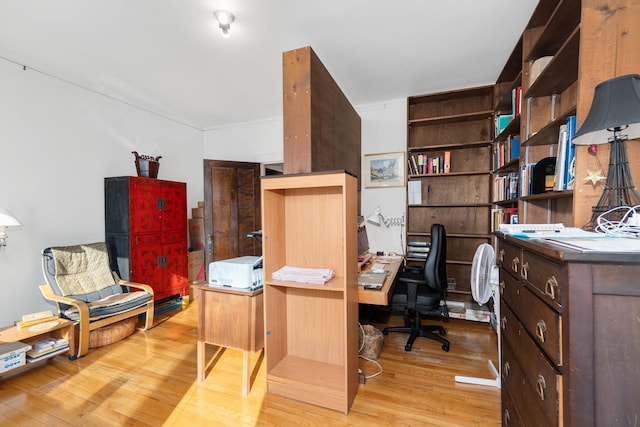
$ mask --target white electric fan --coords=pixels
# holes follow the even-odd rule
[[[500,333],[499,319],[500,295],[498,287],[499,285],[499,269],[496,263],[494,248],[489,244],[485,243],[480,245],[475,252],[472,264],[470,280],[472,295],[474,299],[478,304],[483,305],[493,298],[493,303],[495,315],[495,325],[498,341],[498,346],[499,368],[501,364]],[[488,364],[495,377],[494,379],[490,379],[460,376],[455,377],[456,382],[501,387],[500,374],[490,359]]]

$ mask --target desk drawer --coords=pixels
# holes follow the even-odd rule
[[[552,421],[539,405],[539,400],[536,394],[528,385],[521,367],[511,348],[508,343],[504,343],[502,349],[503,358],[502,379],[502,394],[509,393],[515,408],[515,414],[510,414],[512,423],[515,419],[515,424],[504,424],[507,425],[521,425],[533,427],[548,426],[558,426],[557,418]]]
[[[524,251],[522,257],[522,267],[521,272],[522,278],[526,280],[535,287],[539,291],[543,298],[560,310],[562,306],[561,298],[563,290],[565,289],[567,280],[566,267],[545,258],[536,255],[528,251]]]
[[[557,420],[559,416],[560,396],[558,391],[562,384],[562,378],[548,360],[542,351],[536,344],[508,308],[504,305],[503,312],[506,326],[502,332],[504,338],[512,350],[512,354],[517,360],[521,368],[522,373],[526,380],[526,385],[536,396],[539,405],[548,418]],[[503,371],[506,377],[510,368],[509,363],[503,360]]]

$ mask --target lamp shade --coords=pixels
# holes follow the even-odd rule
[[[18,226],[22,225],[21,224],[10,212],[5,209],[0,209],[0,227]]]
[[[613,129],[628,127],[622,131],[630,139],[640,138],[640,74],[630,74],[607,80],[597,85],[595,89],[593,101],[589,112],[581,127],[576,133],[572,142],[577,145],[586,145],[607,143]]]

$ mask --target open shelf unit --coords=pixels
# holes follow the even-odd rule
[[[358,305],[357,282],[357,179],[346,172],[333,172],[265,177],[262,182],[263,253],[267,383],[268,392],[347,413],[358,389],[358,332],[357,327]],[[272,273],[285,266],[334,269],[335,277],[323,285],[315,285],[271,280]]]

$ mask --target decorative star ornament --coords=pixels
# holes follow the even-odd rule
[[[597,185],[599,181],[606,181],[606,177],[603,175],[601,170],[597,171],[595,171],[587,170],[588,177],[584,178],[585,181],[590,181],[593,186]]]

